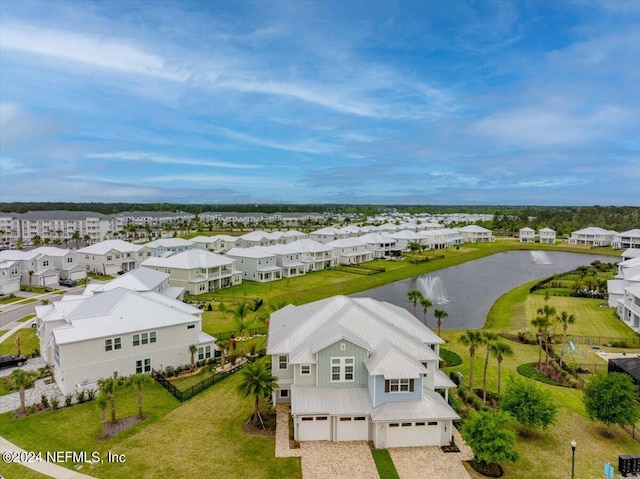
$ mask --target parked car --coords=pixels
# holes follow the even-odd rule
[[[0,355],[0,368],[17,366],[20,367],[27,362],[26,356],[22,355],[18,356],[10,355]]]
[[[78,284],[77,283],[75,280],[68,279],[64,279],[59,281],[59,285],[64,286],[70,287],[74,287]]]

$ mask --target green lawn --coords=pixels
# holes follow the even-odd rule
[[[379,475],[381,479],[399,479],[398,473],[387,449],[372,449],[371,452],[378,471]]]
[[[3,304],[9,304],[26,299],[25,297],[17,296],[12,296],[14,297],[7,296],[7,297],[0,299],[0,303]]]
[[[20,337],[21,353],[25,355],[30,355],[35,349],[39,349],[39,340],[36,333],[36,328],[27,327],[19,330],[3,342],[0,345],[0,354],[17,354],[17,350],[15,342],[17,337]]]
[[[27,315],[18,320],[18,322],[25,322],[30,320],[36,317],[36,314],[31,314]]]
[[[85,466],[81,472],[103,479],[128,477],[143,478],[191,478],[195,477],[276,479],[301,477],[300,460],[296,458],[275,459],[274,455],[275,441],[273,437],[251,436],[242,432],[242,424],[252,411],[252,398],[240,398],[236,390],[241,376],[233,375],[182,405],[156,383],[145,389],[145,412],[150,415],[144,422],[106,442],[97,441],[96,437],[100,432],[98,407],[96,402],[36,415],[21,419],[12,419],[9,413],[0,415],[0,429],[5,437],[27,450],[40,451],[76,450],[99,451],[105,458],[108,451],[126,455],[126,463],[93,465]],[[117,403],[118,418],[133,415],[137,412],[135,390],[131,387],[118,392]]]

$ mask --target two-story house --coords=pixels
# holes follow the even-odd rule
[[[267,352],[272,358],[272,371],[280,387],[274,394],[274,403],[290,402],[294,426],[294,438],[299,441],[323,440],[332,441],[372,441],[377,448],[441,445],[449,444],[452,437],[453,420],[460,418],[447,403],[447,392],[456,385],[439,370],[439,345],[445,342],[403,308],[368,298],[352,298],[338,296],[299,306],[290,305],[271,314]]]
[[[465,243],[474,243],[495,242],[496,239],[491,231],[485,228],[481,227],[477,225],[468,225],[460,228],[456,228],[459,233],[461,234],[462,238]]]
[[[612,244],[613,248],[640,248],[640,229],[633,229],[628,231],[617,233],[614,237]]]
[[[24,286],[39,287],[45,288],[50,287],[56,287],[60,278],[60,273],[56,268],[52,257],[36,250],[27,251],[15,250],[0,251],[0,261],[20,261],[20,284]]]
[[[206,292],[237,285],[242,283],[242,274],[236,267],[235,261],[231,258],[199,249],[192,249],[167,257],[151,257],[142,262],[141,267],[153,269],[170,274],[169,282],[171,286],[183,288],[189,295],[198,295]]]
[[[179,238],[161,238],[144,244],[140,250],[145,258],[153,256],[158,257],[165,257],[188,250],[196,248],[196,244],[192,241]]]
[[[221,235],[216,235],[212,236],[198,236],[190,239],[199,249],[204,249],[218,254],[224,253],[236,247],[239,240],[239,236]]]
[[[545,244],[554,244],[556,241],[556,231],[550,228],[546,227],[539,229],[539,242]]]
[[[235,260],[237,269],[242,273],[242,279],[250,281],[265,282],[277,280],[283,278],[283,271],[282,267],[277,265],[276,259],[276,255],[262,248],[254,247],[249,248],[234,248],[225,254],[230,258]]]
[[[53,247],[39,247],[30,251],[31,254],[36,253],[45,255],[52,259],[54,268],[58,270],[60,279],[79,280],[86,278],[86,268],[78,262],[78,253],[69,249]]]
[[[524,227],[519,230],[519,241],[522,243],[531,243],[535,242],[535,230],[529,227]]]
[[[569,244],[596,246],[607,246],[611,245],[615,237],[618,233],[612,230],[608,230],[598,227],[589,227],[572,232],[569,240]]]
[[[333,249],[333,255],[337,263],[345,265],[352,265],[372,261],[374,257],[373,247],[357,238],[345,238],[329,242],[325,244]]]
[[[21,267],[21,262],[18,260],[0,259],[0,294],[6,295],[20,291]]]
[[[135,292],[120,287],[103,293],[87,296],[72,296],[45,306],[36,306],[36,322],[42,356],[46,364],[53,366],[54,378],[64,395],[88,388],[96,388],[97,381],[102,378],[124,376],[188,364],[191,358],[190,345],[195,345],[202,350],[203,358],[215,356],[215,338],[203,332],[201,328],[201,310],[155,292]]]
[[[107,275],[114,275],[121,271],[126,272],[135,269],[144,258],[142,247],[122,240],[114,239],[100,242],[77,250],[78,256],[78,263],[84,266],[88,272]]]
[[[384,258],[401,256],[402,247],[398,246],[398,242],[396,239],[381,233],[369,233],[356,238],[370,245],[374,253],[375,258],[379,259]]]
[[[302,239],[287,244],[288,247],[300,253],[301,260],[305,265],[306,272],[322,270],[326,268],[331,268],[335,266],[335,261],[333,255],[333,248],[322,243],[309,239]]]

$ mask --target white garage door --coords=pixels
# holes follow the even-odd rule
[[[368,436],[369,426],[365,416],[357,416],[355,417],[341,417],[337,418],[337,441],[366,441],[370,438]]]
[[[387,427],[387,447],[433,446],[440,444],[440,428],[437,422],[407,422],[403,423],[390,423]]]
[[[74,272],[71,272],[69,276],[71,280],[77,280],[75,281],[82,279],[86,277],[86,273],[83,271],[78,271]]]
[[[299,441],[330,440],[330,422],[328,416],[303,416],[298,418],[298,426],[299,430],[298,433]]]

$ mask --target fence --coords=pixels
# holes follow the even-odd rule
[[[213,333],[217,340],[228,340],[233,336],[237,338],[239,333],[238,331],[223,331],[225,332]],[[250,328],[246,329],[249,336],[265,335],[269,332],[267,327],[260,327],[258,328]]]
[[[631,338],[598,336],[576,335],[567,335],[567,341],[573,341],[574,344],[595,345],[609,345],[613,347],[626,348],[636,348],[640,347],[640,335]],[[562,343],[562,334],[555,334],[550,336],[554,343]]]
[[[347,266],[345,265],[335,266],[334,270],[349,273],[365,275],[370,275],[377,274],[381,272],[376,270],[359,266],[351,265]]]

